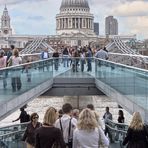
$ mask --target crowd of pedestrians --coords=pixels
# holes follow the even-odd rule
[[[91,72],[92,70],[92,57],[100,58],[105,59],[103,58],[108,59],[108,54],[105,48],[100,50],[101,49],[97,48],[93,51],[92,48],[88,46],[80,47],[71,47],[63,46],[60,48],[56,48],[52,55],[53,58],[54,70],[57,71],[59,70],[59,65],[60,67],[62,63],[64,68],[65,67],[71,67],[73,73],[74,72],[80,72],[78,71],[84,72],[84,70]],[[22,59],[22,58],[19,54],[19,50],[17,49],[12,45],[11,45],[9,50],[7,51],[0,49],[0,69],[8,67],[13,66],[13,69],[11,71],[6,69],[2,71],[0,71],[0,77],[2,77],[3,87],[5,89],[7,89],[9,84],[11,84],[12,90],[12,92],[16,92],[21,90],[22,88],[23,83],[21,79],[22,72],[26,73],[26,80],[28,83],[32,82],[32,66],[30,62],[32,61],[29,56],[28,58],[27,56],[27,60]],[[45,71],[49,71],[49,68],[51,64],[49,60],[48,60],[51,56],[48,51],[48,47],[46,49],[42,51],[40,55],[40,59],[43,60],[38,63],[38,67],[39,71],[41,70]],[[24,63],[25,61],[25,64],[23,68],[19,67],[19,65]],[[11,83],[8,82],[9,78],[10,78]]]
[[[105,135],[103,129],[98,121],[100,120],[98,113],[94,110],[94,106],[92,104],[88,104],[86,108],[81,111],[77,109],[73,109],[72,105],[68,103],[65,103],[62,107],[62,109],[58,111],[53,107],[49,107],[46,111],[42,123],[38,122],[39,116],[37,113],[32,113],[30,117],[30,122],[29,122],[24,134],[22,141],[25,141],[27,145],[27,148],[96,148],[100,147],[100,144],[108,147],[109,145],[109,141],[107,137]],[[16,120],[18,120],[22,118],[22,113],[25,117],[26,111],[22,110],[21,111],[20,117]]]
[[[22,59],[19,55],[19,50],[17,49],[12,45],[10,49],[11,50],[9,50],[6,52],[3,51],[5,50],[0,49],[0,69],[7,67],[13,66],[17,66],[21,64],[22,64]],[[13,73],[11,75],[11,81],[12,91],[14,92],[20,90],[22,85],[20,76],[20,72],[18,68],[16,67],[17,68],[13,68]],[[7,88],[7,84],[8,70],[3,70],[0,74],[2,75],[3,79],[3,86],[5,90]]]
[[[37,113],[31,114],[30,119],[31,120],[27,127],[22,140],[27,143],[27,148],[97,148],[101,146],[109,147],[109,140],[112,144],[112,136],[111,136],[107,125],[109,120],[113,120],[112,114],[110,112],[109,107],[106,107],[106,111],[103,116],[104,121],[105,125],[105,129],[98,112],[94,108],[93,104],[88,104],[86,108],[81,111],[77,109],[73,109],[72,105],[66,102],[62,107],[62,109],[58,111],[53,107],[49,107],[46,112],[42,123],[38,122],[39,117]],[[136,148],[131,146],[131,145],[141,145],[143,144],[142,148],[146,148],[145,145],[147,141],[146,137],[148,136],[147,129],[146,131],[140,115],[137,111],[133,116],[133,118],[128,130],[127,135],[123,141],[123,145],[128,144],[129,148]],[[117,119],[118,123],[125,123],[124,113],[120,108]],[[24,114],[25,117],[26,111],[22,110],[19,118],[14,121],[21,119]],[[138,140],[144,138],[144,142]],[[140,143],[136,144],[136,141]],[[121,129],[121,126],[118,128]],[[132,136],[136,136],[135,138]]]
[[[57,58],[61,57],[62,59],[63,67],[72,67],[72,71],[74,72],[78,72],[78,68],[79,68],[81,72],[85,72],[84,71],[85,64],[87,64],[87,71],[90,72],[92,71],[92,58],[94,57],[107,60],[108,58],[108,52],[105,47],[102,49],[98,47],[94,50],[89,46],[79,47],[71,47],[63,46],[59,49],[57,48],[53,54],[53,58],[55,58],[54,62],[55,66],[55,70],[58,70],[59,62],[59,60]]]
[[[80,112],[77,108],[73,110],[72,104],[67,103],[62,106],[62,108],[59,112],[53,107],[49,107],[46,112],[44,116],[43,123],[38,122],[39,116],[37,113],[33,113],[30,117],[23,108],[20,109],[21,113],[19,117],[15,120],[13,122],[20,120],[20,123],[22,123],[30,121],[26,129],[22,140],[27,143],[27,148],[67,148],[98,148],[101,144],[105,146],[109,146],[109,141],[107,137],[109,137],[111,143],[112,141],[112,137],[110,133],[107,125],[109,120],[112,120],[112,115],[109,110],[109,107],[106,107],[106,111],[103,117],[105,124],[105,129],[104,129],[99,115],[92,104],[88,104],[87,107]],[[62,59],[63,67],[72,67],[72,72],[78,72],[79,65],[82,73],[84,70],[84,65],[87,64],[87,70],[88,72],[92,71],[92,57],[94,57],[105,60],[108,60],[108,52],[105,47],[102,49],[97,48],[95,52],[88,46],[83,47],[62,47],[59,52],[56,48],[52,56],[54,59],[54,67],[57,72],[58,70],[60,57],[61,55]],[[148,148],[148,135],[147,128],[144,124],[142,120],[141,116],[139,112],[135,112],[134,114],[125,138],[123,142],[123,146],[127,144],[127,148]],[[22,64],[22,59],[19,55],[19,50],[12,46],[11,46],[10,50],[5,53],[4,50],[0,50],[0,69],[11,66],[17,66]],[[11,84],[13,93],[21,89],[22,85],[19,69],[15,67],[11,76]],[[124,123],[125,119],[123,111],[119,110],[117,122],[120,123]],[[8,74],[6,70],[2,73],[0,73],[3,77],[3,87],[6,88],[7,86],[7,79]],[[30,67],[29,60],[25,68],[27,75],[27,81],[31,83],[31,76],[29,72]],[[46,50],[41,53],[41,59],[44,60],[48,59],[49,57],[48,49],[44,49]],[[48,61],[44,61],[45,64],[48,71]],[[120,124],[118,127],[121,128]]]
[[[113,118],[108,106],[106,107],[106,111],[103,116],[104,121],[105,125],[105,129],[98,112],[94,108],[93,104],[88,104],[84,110],[73,109],[72,105],[66,102],[58,112],[54,107],[50,107],[47,109],[43,119],[43,123],[38,122],[39,116],[37,113],[32,113],[30,117],[30,121],[28,124],[22,139],[26,144],[28,148],[99,148],[103,147],[107,148],[112,141],[112,135],[110,130],[108,127],[109,123]],[[127,148],[148,148],[148,133],[147,126],[145,126],[142,120],[141,116],[139,112],[134,112],[133,117],[128,129],[125,139],[123,139],[123,145],[127,145]],[[12,121],[14,122],[20,119],[20,123],[28,122],[28,115],[26,111],[25,112],[26,105],[20,109],[21,111],[20,116],[15,120]],[[119,130],[123,130],[124,126],[121,124],[125,122],[124,114],[122,109],[119,109],[117,121],[119,123],[117,127]],[[116,138],[119,138],[119,134],[117,132]]]

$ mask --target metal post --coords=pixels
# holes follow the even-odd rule
[[[77,96],[77,108],[78,110],[80,106],[79,105],[79,96]]]

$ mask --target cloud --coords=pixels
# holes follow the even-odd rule
[[[127,19],[127,27],[130,31],[130,32],[134,34],[139,34],[137,35],[141,38],[147,37],[148,39],[148,32],[146,31],[148,26],[148,16],[144,16],[140,17],[131,17]]]
[[[11,17],[11,22],[12,26],[15,30],[16,33],[21,34],[55,34],[56,28],[56,21],[55,17],[59,12],[60,5],[62,1],[63,0],[54,0],[56,1],[50,0],[0,0],[0,17],[2,13],[4,8],[4,4],[8,4],[8,8],[9,14]],[[147,15],[148,17],[148,0],[87,0],[89,1],[91,13],[93,13],[95,17],[95,21],[100,23],[100,33],[101,35],[105,34],[105,17],[110,15],[114,15],[114,17],[118,19],[119,27],[119,33],[129,35],[135,33],[139,34],[140,37],[148,37],[148,35],[146,32],[148,26],[147,19],[148,21]]]
[[[5,5],[5,4],[9,5],[10,3],[10,5],[15,4],[27,2],[36,2],[49,1],[47,0],[0,0],[0,5]]]
[[[136,1],[132,2],[127,2],[123,4],[121,4],[117,7],[113,8],[114,9],[110,12],[114,15],[127,17],[132,16],[147,16],[148,14],[148,10],[147,12],[148,8],[148,2],[140,1]]]
[[[96,0],[90,0],[90,7],[92,11],[92,12],[95,16],[95,20],[100,22],[100,33],[103,34],[104,34],[105,30],[105,17],[112,15],[116,18],[117,18],[119,25],[119,34],[129,35],[132,34],[138,34],[138,37],[143,38],[148,38],[148,34],[146,30],[147,30],[148,24],[147,25],[148,17],[147,19],[148,13],[148,0]]]
[[[29,16],[28,19],[29,20],[42,21],[46,19],[42,16]]]

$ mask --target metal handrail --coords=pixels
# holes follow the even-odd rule
[[[6,126],[1,126],[0,129],[1,132],[1,129],[6,128],[14,127],[18,126],[16,127],[24,125],[29,125],[27,124],[31,122],[26,122],[24,123],[14,124]]]
[[[19,133],[23,133],[25,130],[26,129],[17,131],[4,134],[0,135],[0,139],[2,139],[10,137],[15,135]]]

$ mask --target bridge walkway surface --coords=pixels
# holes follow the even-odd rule
[[[87,63],[90,59],[86,59],[86,64],[84,64],[84,70],[85,71],[81,72],[81,59],[76,59],[75,60],[75,66],[78,60],[79,60],[79,64],[77,64],[78,72],[73,72],[72,65],[70,67],[70,60],[69,63],[69,67],[63,67],[62,59],[58,59],[58,70],[55,70],[55,66],[57,66],[57,60],[52,58],[46,60],[29,63],[17,66],[18,67],[11,67],[0,70],[1,75],[0,82],[0,120],[15,110],[19,108],[31,100],[51,89],[54,85],[56,80],[56,85],[62,77],[63,81],[62,82],[64,88],[64,80],[67,84],[67,82],[79,85],[83,82],[83,85],[89,86],[88,80],[91,80],[91,84],[92,82],[96,88],[108,96],[114,98],[116,102],[124,108],[131,113],[138,110],[142,113],[143,118],[147,123],[148,119],[148,71],[133,67],[115,63],[108,61],[106,61],[99,59],[92,58],[91,61],[91,71],[88,72],[88,65]],[[14,77],[15,79],[15,85],[18,85],[16,80],[19,78],[21,79],[21,87],[19,90],[16,86],[15,91],[14,91],[11,84]],[[2,86],[7,82],[7,87]],[[30,78],[30,80],[27,79]]]

